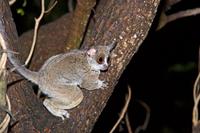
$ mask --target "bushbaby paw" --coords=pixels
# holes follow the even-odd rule
[[[104,88],[108,87],[108,83],[105,82],[107,81],[102,80],[98,80],[98,87],[102,89],[106,89]]]
[[[69,114],[66,110],[60,110],[59,113],[59,115],[62,119],[63,121],[65,118],[69,118],[70,115]]]

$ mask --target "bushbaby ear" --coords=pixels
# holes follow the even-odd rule
[[[94,56],[96,53],[96,49],[92,48],[90,48],[87,52],[88,56]]]
[[[115,40],[110,44],[108,46],[109,51],[112,51],[116,46],[117,42]]]

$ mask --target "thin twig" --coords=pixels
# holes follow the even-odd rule
[[[14,51],[8,50],[0,50],[0,53],[10,53],[15,54],[19,54],[19,53]]]
[[[48,13],[57,5],[58,1],[55,1],[54,3],[50,5],[49,3],[49,8],[43,13],[47,14]]]
[[[183,11],[181,11],[179,12],[168,16],[167,23],[168,23],[175,20],[185,17],[192,16],[199,14],[200,14],[200,8],[196,8],[194,9],[190,9]]]
[[[129,103],[130,103],[131,97],[131,89],[129,85],[128,88],[128,93],[126,97],[126,102],[123,108],[121,114],[120,112],[120,117],[119,118],[109,133],[113,133],[115,129],[116,129],[119,124],[124,117],[127,111]]]
[[[0,70],[5,70],[6,66],[7,58],[7,53],[5,52],[1,54],[3,55],[2,56],[0,62]],[[3,50],[3,51],[7,51],[5,40],[3,38],[2,34],[0,34],[0,43]]]
[[[193,109],[193,118],[192,119],[193,125],[197,125],[198,123],[198,116],[199,118],[198,113],[198,106],[200,98],[199,87],[200,89],[199,85],[200,77],[200,73],[199,73],[195,81],[193,91],[194,104]]]
[[[145,108],[147,113],[146,114],[146,118],[143,124],[143,125],[137,127],[135,131],[135,133],[139,133],[142,129],[143,131],[146,130],[147,127],[150,119],[150,108],[149,107],[145,102],[141,101],[140,100],[140,104]]]
[[[17,0],[9,0],[9,4],[10,6],[14,4],[16,1]]]
[[[47,13],[53,9],[57,3],[57,1],[55,1],[53,5],[49,9],[45,11],[45,0],[41,0],[41,13],[39,17],[37,18],[35,18],[35,22],[34,33],[32,44],[31,49],[27,58],[25,62],[25,66],[26,65],[30,62],[32,55],[33,54],[37,39],[38,30],[40,22],[43,17],[45,13]]]
[[[194,86],[193,92],[194,100],[196,99],[196,98],[199,94],[199,83],[200,75],[199,73],[195,81]]]
[[[199,14],[200,14],[200,8],[196,8],[194,9],[190,9],[183,11],[178,12],[171,15],[169,15],[167,16],[164,12],[163,10],[163,14],[162,12],[161,17],[158,28],[156,29],[159,30],[165,26],[167,24],[178,19],[186,17],[193,16]]]
[[[200,45],[199,47],[199,53],[198,60],[199,58],[198,65],[198,72],[200,72]]]
[[[198,106],[200,98],[200,94],[199,90],[200,88],[199,84],[200,80],[200,73],[199,73],[195,81],[193,89],[193,97],[194,101],[193,112],[192,111],[193,115],[192,120],[193,126],[196,126],[198,123],[199,119],[198,110]],[[200,48],[199,50],[199,58],[200,56]],[[199,59],[199,64],[200,62],[200,57]],[[200,68],[200,65],[199,66]]]
[[[125,120],[128,132],[129,133],[133,133],[130,123],[128,113],[128,111],[125,116]]]
[[[42,9],[41,7],[41,13],[39,17],[37,18],[35,18],[35,22],[34,33],[32,44],[32,46],[28,56],[25,62],[25,64],[26,66],[29,62],[31,58],[34,51],[34,48],[36,43],[38,30],[39,24],[44,15],[45,9],[45,5],[44,0],[41,0],[41,5]]]

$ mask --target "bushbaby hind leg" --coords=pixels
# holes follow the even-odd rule
[[[43,103],[43,104],[51,114],[55,115],[53,116],[61,117],[63,121],[65,118],[69,118],[69,114],[68,111],[67,111],[63,109],[61,109],[57,107],[55,101],[54,103],[53,99],[45,99]]]
[[[58,88],[54,89],[54,93],[53,91],[51,96],[50,94],[50,98],[45,99],[43,103],[46,108],[55,116],[61,117],[63,120],[66,116],[66,118],[69,118],[69,113],[64,109],[70,109],[75,107],[80,104],[83,98],[83,94],[79,87],[75,86],[72,86],[69,85],[65,86],[61,86]]]

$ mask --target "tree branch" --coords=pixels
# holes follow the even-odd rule
[[[77,4],[74,13],[73,11],[73,16],[72,20],[70,24],[70,32],[68,34],[68,39],[66,43],[67,44],[65,50],[66,48],[66,51],[70,49],[79,48],[81,43],[84,36],[85,31],[88,23],[91,12],[94,7],[96,3],[96,0],[77,0]]]

